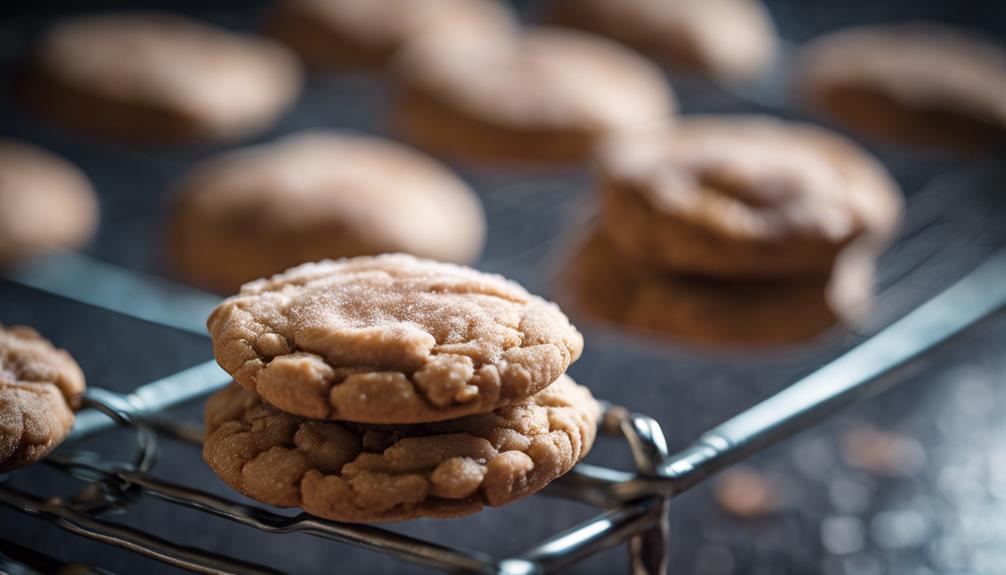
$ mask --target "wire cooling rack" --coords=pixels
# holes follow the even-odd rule
[[[972,172],[942,178],[912,199],[906,231],[894,249],[898,262],[886,262],[879,295],[886,309],[897,309],[896,296],[905,297],[904,279],[936,257],[956,260],[965,244],[969,253],[985,249],[984,262],[945,290],[794,384],[703,434],[683,450],[670,454],[660,425],[652,418],[606,404],[601,432],[623,439],[635,465],[631,471],[581,464],[546,488],[541,495],[570,499],[601,508],[601,513],[513,556],[501,558],[405,535],[375,526],[338,523],[306,515],[286,515],[159,478],[156,472],[159,442],[165,439],[199,446],[203,434],[199,424],[167,418],[164,411],[177,404],[198,399],[227,384],[230,378],[212,362],[200,364],[124,394],[91,387],[84,396],[84,405],[66,445],[46,459],[44,463],[85,482],[85,488],[72,497],[39,497],[0,482],[0,504],[50,522],[79,536],[114,545],[183,569],[204,573],[276,573],[271,568],[175,542],[108,519],[113,512],[126,512],[142,498],[152,498],[273,534],[301,533],[452,571],[509,574],[553,573],[612,546],[626,544],[632,574],[664,573],[667,561],[667,515],[670,501],[716,471],[817,422],[839,408],[902,381],[937,348],[1006,310],[1006,248],[1002,248],[1001,230],[979,226],[959,212],[987,208],[958,198],[947,199],[947,189],[974,189],[961,178],[978,177]],[[7,271],[9,280],[167,326],[203,334],[202,320],[216,299],[76,254],[59,254]],[[128,461],[112,461],[96,453],[70,450],[74,442],[115,425],[136,437],[136,454]],[[931,234],[947,239],[945,225],[962,233],[940,250],[924,244]],[[84,286],[72,279],[86,273],[91,280]],[[909,248],[922,244],[916,255]]]

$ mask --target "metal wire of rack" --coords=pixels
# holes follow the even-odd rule
[[[780,392],[710,430],[680,452],[670,454],[659,424],[649,417],[606,404],[601,432],[622,437],[632,454],[635,470],[626,471],[581,464],[542,493],[601,507],[602,513],[512,557],[500,558],[423,540],[374,526],[333,522],[303,514],[288,516],[158,478],[154,471],[161,437],[200,445],[202,433],[198,425],[166,419],[162,414],[168,407],[204,396],[229,382],[227,376],[210,361],[123,394],[92,387],[85,395],[85,409],[79,416],[69,442],[116,425],[134,432],[138,449],[131,461],[109,462],[90,452],[57,451],[45,460],[47,464],[87,483],[87,488],[72,498],[41,498],[0,482],[0,504],[53,523],[77,535],[123,548],[171,565],[201,573],[276,573],[274,569],[181,544],[105,519],[107,512],[126,510],[142,497],[151,497],[269,533],[303,533],[447,570],[477,573],[532,574],[556,572],[602,550],[627,542],[631,574],[653,574],[666,572],[668,534],[666,520],[670,501],[713,473],[816,422],[845,405],[887,389],[944,344],[1006,309],[1006,249],[1002,249],[951,287],[849,351]]]

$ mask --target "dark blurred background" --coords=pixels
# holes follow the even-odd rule
[[[888,573],[1006,573],[1006,383],[1006,328],[992,326],[929,363],[926,370],[890,393],[850,409],[746,463],[759,485],[778,496],[769,510],[747,518],[731,513],[729,484],[709,482],[671,503],[671,573],[727,574],[819,573],[857,575]],[[0,97],[0,136],[25,139],[67,157],[89,174],[102,201],[102,226],[87,254],[129,269],[161,275],[157,231],[168,190],[189,165],[221,150],[310,127],[331,126],[386,134],[387,89],[375,76],[312,76],[296,109],[268,132],[239,143],[157,151],[92,140],[38,120],[12,101],[5,90]],[[697,350],[588,329],[585,356],[570,372],[599,396],[658,419],[674,448],[681,447],[702,431],[781,388],[851,345],[860,336],[850,334],[764,357]],[[883,258],[877,325],[904,312],[966,272],[1002,241],[1003,214],[982,203],[1003,189],[1003,179],[973,166],[1001,165],[1002,156],[977,160],[938,156],[866,142],[888,165],[909,196],[910,236]],[[6,280],[0,280],[0,323],[33,325],[79,359],[90,384],[123,392],[211,358],[208,339],[44,294]],[[490,218],[490,241],[478,267],[513,277],[539,293],[550,294],[551,263],[562,255],[563,240],[582,219],[582,205],[591,203],[587,175],[580,169],[567,169],[526,174],[457,167],[482,198]],[[114,519],[186,543],[294,572],[428,572],[373,553],[304,536],[270,536],[151,500]],[[1006,39],[1006,1],[845,0],[840,2],[767,1],[782,37],[795,43],[852,24],[925,19],[957,24]],[[410,534],[503,556],[517,552],[596,513],[583,505],[539,497],[453,521],[422,520],[392,527]],[[246,1],[103,2],[34,0],[0,3],[0,84],[8,81],[34,35],[50,20],[71,13],[144,7],[178,11],[233,28],[255,30],[266,4]],[[51,524],[0,509],[0,553],[22,545],[63,561],[98,566],[122,573],[171,573],[174,569],[115,548],[75,538]],[[687,79],[677,84],[685,112],[751,111],[799,117],[803,114]],[[190,447],[167,442],[157,472],[164,477],[233,497]],[[40,466],[11,475],[10,484],[41,494],[66,494],[79,484]],[[626,569],[625,549],[613,549],[576,566],[571,572],[610,573]],[[624,445],[604,439],[589,462],[628,467]],[[129,444],[113,431],[88,443],[106,456],[123,455]],[[931,184],[940,174],[981,174],[940,188]],[[200,419],[201,405],[178,408],[179,416]],[[519,2],[519,8],[532,20],[539,3]],[[904,464],[889,469],[875,460],[899,459]],[[925,220],[925,210],[943,212],[938,219]]]

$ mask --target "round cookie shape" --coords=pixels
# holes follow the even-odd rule
[[[301,74],[296,58],[286,48],[271,40],[234,33],[179,16],[155,12],[132,12],[82,17],[64,21],[51,28],[39,43],[21,89],[26,103],[65,125],[102,136],[149,143],[231,139],[264,129],[295,100],[300,90]]]
[[[502,3],[492,0],[344,0],[334,2],[327,0],[279,0],[275,6],[268,24],[269,32],[296,52],[311,68],[344,70],[377,68],[386,64],[395,52],[410,40],[424,34],[490,33],[499,28],[512,25],[512,16]]]
[[[48,152],[30,145],[0,138],[0,233],[0,265],[49,249],[56,248],[76,249],[86,243],[94,233],[98,219],[98,201],[86,176],[72,164]]]
[[[512,281],[464,267],[418,259],[402,253],[301,265],[275,277],[246,284],[239,294],[222,302],[207,319],[217,362],[240,383],[280,409],[304,417],[374,423],[421,423],[483,413],[528,397],[554,382],[580,355],[584,340],[557,306],[529,293]]]
[[[430,35],[409,44],[396,61],[399,129],[411,140],[446,156],[486,161],[560,163],[580,160],[587,156],[601,135],[659,121],[674,113],[675,100],[659,69],[638,55],[608,40],[576,31],[535,27],[524,32],[476,37],[469,35]]]
[[[873,136],[906,143],[963,150],[979,148],[1006,139],[1006,50],[982,37],[942,25],[929,23],[909,23],[893,25],[858,27],[839,31],[814,40],[802,52],[799,63],[796,89],[808,104],[854,129]]]
[[[600,409],[588,390],[563,376],[552,385],[529,398],[490,413],[436,423],[390,427],[304,419],[276,409],[251,392],[233,384],[211,397],[207,404],[203,458],[225,483],[251,498],[271,505],[301,508],[314,515],[338,521],[361,522],[391,522],[423,517],[454,517],[474,513],[486,506],[499,506],[534,493],[569,470],[588,453],[595,438]]]
[[[609,37],[634,48],[677,70],[706,75],[725,81],[738,81],[754,77],[769,65],[775,54],[777,41],[773,22],[767,10],[758,0],[556,0],[551,9],[551,20],[558,24],[588,31]]]
[[[300,263],[324,259],[397,252],[467,264],[478,256],[485,237],[485,220],[480,203],[467,185],[444,166],[419,152],[388,140],[346,133],[318,131],[291,136],[272,144],[230,152],[195,169],[180,186],[169,223],[167,249],[170,262],[184,280],[224,293],[233,293],[245,282],[278,273]]]
[[[882,165],[850,141],[834,133],[810,125],[757,116],[697,116],[682,120],[680,124],[613,137],[600,148],[597,161],[603,205],[601,219],[604,232],[625,255],[675,273],[724,278],[764,278],[794,276],[828,276],[839,253],[854,240],[879,250],[899,224],[903,201],[899,189]]]
[[[559,300],[574,313],[598,323],[686,343],[727,348],[744,348],[796,344],[811,340],[839,326],[855,326],[869,310],[873,292],[874,259],[854,250],[842,254],[830,277],[767,279],[739,281],[689,277],[652,269],[625,258],[603,234],[596,233],[580,246],[564,268],[561,279],[563,292]]]
[[[66,351],[57,349],[33,329],[21,326],[5,327],[0,324],[0,472],[4,472],[36,462],[48,454],[65,439],[74,422],[73,408],[77,407],[79,395],[84,391],[85,381],[81,369]]]

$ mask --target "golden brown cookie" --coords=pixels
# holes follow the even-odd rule
[[[652,269],[627,259],[602,234],[595,234],[577,248],[562,271],[559,300],[582,320],[588,319],[630,330],[696,344],[726,346],[757,346],[796,343],[813,338],[838,325],[856,325],[869,309],[873,286],[873,260],[866,255],[852,252],[844,254],[831,277],[753,280],[719,280],[683,276]]]
[[[551,20],[561,25],[582,29],[609,37],[643,52],[674,69],[711,76],[721,80],[732,81],[747,79],[757,75],[770,64],[775,52],[777,41],[771,17],[759,0],[556,0],[551,9]]]
[[[911,23],[854,28],[829,34],[810,43],[804,50],[800,59],[797,87],[803,99],[812,106],[854,129],[870,135],[911,144],[963,149],[977,148],[1006,139],[1006,51],[982,37],[938,24]]]
[[[557,306],[529,293],[513,282],[469,268],[396,254],[302,265],[270,279],[246,284],[238,295],[224,301],[209,317],[208,325],[217,362],[240,383],[280,409],[305,417],[375,423],[421,423],[483,413],[528,397],[554,382],[582,352],[583,338]]]
[[[501,2],[488,0],[279,0],[273,10],[267,26],[270,33],[298,53],[310,67],[326,69],[345,69],[376,68],[384,65],[399,48],[412,39],[425,34],[479,33],[511,25],[512,17]]]
[[[79,395],[84,391],[85,381],[81,369],[66,351],[54,348],[51,343],[31,328],[20,326],[5,327],[0,324],[0,473],[36,462],[50,453],[67,436],[74,422],[73,409],[77,406]]]
[[[72,164],[46,151],[24,143],[0,139],[0,265],[52,248],[76,249],[86,243],[94,233],[98,218],[98,205],[96,196],[86,176]]]
[[[520,33],[489,35],[430,35],[410,44],[396,61],[399,129],[411,140],[447,156],[479,160],[557,162],[575,161],[586,157],[599,137],[613,131],[649,124],[671,115],[676,102],[660,71],[645,59],[609,40],[574,31],[540,28]]]
[[[275,41],[230,32],[178,16],[152,12],[133,12],[76,18],[59,23],[49,30],[38,45],[21,88],[26,103],[65,125],[99,135],[152,143],[194,140],[231,139],[266,128],[293,102],[300,90],[300,69],[293,55]]]
[[[499,506],[534,493],[569,470],[588,453],[595,437],[600,408],[589,392],[564,375],[552,385],[529,398],[490,413],[437,423],[390,427],[304,419],[275,409],[251,392],[233,384],[211,397],[207,405],[203,458],[226,484],[258,501],[284,507],[300,507],[311,514],[339,521],[362,522],[400,521],[420,517],[454,517],[474,513],[486,506]]]
[[[828,276],[839,251],[858,238],[877,247],[885,243],[899,222],[903,202],[898,188],[881,164],[847,139],[818,127],[757,116],[700,116],[683,119],[679,124],[613,138],[601,148],[597,164],[603,201],[602,224],[606,234],[624,254],[659,268],[684,274],[726,278],[765,278],[787,276]]]
[[[318,131],[285,138],[275,143],[228,153],[195,169],[181,185],[171,218],[167,240],[168,256],[177,272],[187,281],[224,293],[235,293],[242,283],[277,273],[300,263],[322,259],[399,252],[459,263],[468,263],[479,255],[485,234],[484,214],[476,197],[466,184],[441,164],[419,152],[387,140],[346,133]]]

